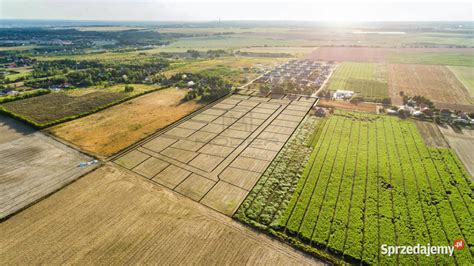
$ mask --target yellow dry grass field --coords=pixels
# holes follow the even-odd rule
[[[180,89],[173,88],[162,90],[145,95],[115,106],[97,113],[47,129],[46,131],[64,140],[89,153],[102,157],[108,157],[164,127],[176,121],[201,107],[202,106],[195,101],[180,103],[187,91]]]
[[[227,264],[304,265],[314,264],[318,262],[293,250],[288,246],[272,240],[267,236],[256,233],[228,217],[217,213],[161,187],[153,185],[129,172],[109,165],[105,165],[75,182],[57,193],[16,215],[0,224],[0,262],[13,265],[33,264],[106,264],[219,265]]]

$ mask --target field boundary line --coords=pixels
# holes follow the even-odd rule
[[[324,164],[322,164],[318,174],[318,177],[314,186],[311,193],[311,196],[306,206],[305,211],[299,226],[298,231],[298,235],[300,235],[300,233],[301,227],[305,220],[309,207],[310,206],[313,199],[313,196],[319,182]],[[335,150],[334,158],[337,156],[337,151],[338,153],[340,141],[342,137],[342,131],[339,137],[337,147],[336,152]],[[329,152],[330,148],[328,148],[326,152],[323,161],[323,163],[326,159],[327,155]],[[334,159],[331,167],[331,173],[335,163]],[[310,245],[312,245],[312,234],[310,237]],[[344,127],[345,121],[344,119],[343,121],[342,128]],[[319,216],[321,207],[318,212],[318,214],[317,219]],[[329,174],[328,179],[331,178],[331,174]],[[331,141],[335,138],[334,137],[330,139],[332,140]],[[308,173],[311,175],[312,171]],[[317,222],[316,220],[315,225]],[[313,161],[316,162],[316,161],[317,160]],[[322,201],[321,204],[323,204]],[[335,127],[334,130],[335,132]],[[329,147],[331,146],[330,144]],[[327,190],[327,185],[326,188]],[[314,232],[314,227],[313,230]]]
[[[415,233],[413,229],[414,228],[413,223],[413,219],[410,210],[408,202],[406,187],[406,178],[402,164],[399,147],[398,148],[396,134],[394,128],[392,119],[390,119],[390,125],[392,133],[395,149],[399,164],[403,187],[403,198],[405,199],[405,203],[406,211],[408,216],[407,218],[407,222],[411,236],[412,241],[415,242]],[[419,259],[417,254],[415,254],[415,258],[417,263],[419,263]],[[401,132],[399,127],[399,129],[400,130],[396,132]]]
[[[408,156],[410,163],[410,168],[413,175],[415,181],[418,198],[418,201],[421,208],[423,220],[423,224],[424,224],[427,231],[429,237],[430,243],[433,243],[432,236],[429,228],[426,222],[426,217],[424,207],[422,203],[418,182],[418,178],[415,173],[413,164],[411,156]],[[403,138],[402,141],[404,144],[407,153],[410,154],[410,152],[408,148],[408,145],[405,138]],[[434,256],[435,263],[438,265],[438,261],[437,256]],[[400,126],[400,132],[402,132],[402,128]]]
[[[203,204],[179,193],[174,193],[176,192],[160,184],[156,185],[154,181],[136,173],[120,165],[110,162],[105,163],[113,168],[117,167],[122,170],[131,175],[126,177],[139,177],[137,178],[126,178],[132,182],[145,182],[152,185],[151,190],[160,191],[164,191],[164,193],[171,193],[173,196],[178,198],[178,204],[182,204],[181,200],[188,204],[187,207],[197,211],[203,215],[229,228],[231,228],[247,236],[258,243],[262,244],[261,239],[262,237],[267,240],[263,244],[276,249],[281,252],[294,257],[293,254],[288,253],[288,250],[295,252],[312,262],[323,262],[325,261],[320,261],[315,257],[296,249],[284,241],[276,241],[273,237],[268,234],[261,234],[261,232],[254,228],[245,224],[238,222],[234,219]],[[289,248],[286,251],[284,247]]]
[[[420,158],[420,162],[423,167],[425,175],[425,177],[428,182],[428,183],[430,190],[430,195],[434,195],[433,190],[430,178],[427,171],[425,163],[421,158],[422,158],[420,150],[417,144],[412,130],[408,130],[410,131],[410,135],[416,149],[417,150],[418,158]],[[446,226],[444,224],[440,214],[438,204],[435,204],[435,208],[438,220],[439,220],[447,245],[451,244],[448,237],[446,230]],[[452,256],[453,259],[455,264],[458,265],[456,258],[456,256]],[[431,160],[431,155],[430,158]]]
[[[101,167],[103,163],[99,163],[85,172],[81,174],[77,177],[70,180],[66,182],[60,187],[44,195],[22,207],[11,213],[5,216],[0,218],[0,223],[2,223],[21,212],[38,203],[48,198],[57,192],[67,187],[80,179],[85,176],[95,171]]]
[[[160,136],[172,129],[196,116],[204,111],[209,109],[220,102],[235,94],[234,93],[230,93],[226,95],[209,103],[174,122],[155,132],[148,136],[121,150],[115,154],[108,157],[103,161],[112,161],[120,157],[134,149],[147,143],[159,136]]]
[[[388,148],[387,133],[386,122],[384,121],[388,118],[384,117],[382,122],[384,135],[385,149],[387,156],[388,162],[387,160],[388,167],[390,184],[393,184],[393,181],[392,166],[390,153]],[[390,189],[391,210],[392,212],[392,221],[394,228],[395,242],[398,247],[399,245],[399,239],[397,227],[397,223],[395,222],[394,221],[396,216],[395,212],[393,190],[394,189]],[[397,264],[400,264],[400,256],[398,253],[396,257],[397,261]]]
[[[342,256],[344,259],[345,252],[345,248],[347,240],[349,228],[350,220],[350,215],[352,207],[352,200],[355,182],[355,179],[357,174],[359,154],[357,151],[356,156],[354,172],[352,176],[352,184],[350,198],[349,203],[348,214],[345,231],[345,235],[342,248]],[[357,145],[356,151],[357,150],[358,152],[360,145],[361,134],[360,133],[362,125],[362,123],[359,119],[359,127]],[[329,242],[331,237],[329,237],[328,244]]]
[[[290,142],[293,135],[296,131],[300,130],[300,126],[307,120],[307,116],[310,111],[309,109],[300,121],[298,125],[291,133],[287,139],[282,147],[275,156],[273,160],[271,162],[267,167],[264,172],[260,174],[259,180],[266,172],[270,168],[273,163],[274,160],[277,163],[284,159],[283,158],[279,158],[279,156],[282,152],[284,150],[288,149],[287,144]],[[257,194],[257,196],[253,198],[250,204],[249,203],[249,208],[254,202],[258,195],[260,195],[261,191],[261,189]],[[275,118],[285,110],[290,105],[288,104],[281,110]],[[259,219],[262,213],[265,208],[261,208],[260,213],[258,215]],[[272,123],[270,123],[257,135],[259,135]],[[271,168],[271,174],[274,172],[275,168]],[[254,184],[254,185],[250,191],[257,185],[258,181]],[[265,185],[268,180],[267,178],[264,183]],[[273,195],[273,193],[271,193],[267,198]],[[245,197],[247,198],[250,193]],[[252,142],[256,139],[258,138],[256,137]],[[244,213],[249,209],[247,207],[247,209]],[[279,206],[282,203],[280,202]],[[272,122],[275,120],[274,118]],[[279,189],[280,185],[278,185]],[[294,152],[293,155],[294,157]]]
[[[285,224],[285,230],[286,230],[288,223],[293,215],[293,214],[303,192],[307,184],[307,182],[310,177],[313,168],[316,164],[316,158],[319,154],[322,145],[320,145],[317,150],[313,161],[312,161],[305,178],[305,181],[299,194],[298,194],[297,198],[288,218],[288,219]],[[333,135],[337,125],[338,125],[339,119],[334,119],[336,120],[334,126],[333,124],[332,133]],[[321,143],[323,143],[323,141],[326,137],[327,133],[329,130],[329,124],[325,131],[324,136]],[[299,235],[299,231],[300,227],[299,225],[296,233],[297,237]],[[331,137],[329,145],[333,142]],[[326,156],[328,152],[328,148],[325,153]],[[300,224],[300,226],[302,221],[301,219]],[[310,200],[309,198],[308,205]],[[303,220],[304,214],[302,218]]]
[[[329,180],[334,180],[333,175],[334,166],[335,164],[337,155],[339,151],[340,143],[342,138],[343,132],[341,132],[341,134],[339,138],[338,145],[333,162],[331,168],[331,170],[328,177],[328,182],[325,188],[323,198],[319,207],[318,214],[312,230],[311,238],[311,241],[313,241],[314,233],[317,227],[319,220],[320,214],[323,209],[330,181]],[[338,193],[334,210],[333,211],[333,216],[337,207],[337,203],[339,198],[340,187],[342,182],[342,176],[345,172],[345,169],[346,161],[348,153],[349,145],[347,145],[345,154],[344,156],[344,160],[343,169],[341,172],[341,181],[339,182]],[[348,139],[348,143],[350,143],[350,139],[352,135],[352,128],[353,124],[354,123],[350,122],[349,135]],[[328,250],[328,246],[326,243],[326,248],[324,249]],[[331,219],[331,224],[330,229],[332,226],[332,221]],[[313,193],[314,195],[314,190]]]

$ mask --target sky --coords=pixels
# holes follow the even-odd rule
[[[200,21],[231,20],[284,20],[307,21],[336,21],[340,22],[363,21],[473,21],[474,0],[435,1],[415,0],[386,0],[343,1],[313,0],[293,1],[289,0],[281,1],[255,0],[223,0],[217,1],[201,0],[0,0],[0,19],[51,19],[84,20],[127,21]]]

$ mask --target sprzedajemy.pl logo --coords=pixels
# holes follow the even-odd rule
[[[398,254],[406,255],[410,255],[419,254],[429,256],[437,254],[443,254],[453,256],[454,250],[461,250],[464,248],[465,244],[462,239],[457,239],[459,240],[455,240],[453,246],[431,246],[430,244],[424,245],[419,244],[412,246],[392,246],[385,244],[381,245],[381,254],[384,255],[390,256]]]

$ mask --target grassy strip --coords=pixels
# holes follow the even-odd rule
[[[168,87],[161,87],[151,90],[145,91],[141,93],[112,102],[105,105],[99,106],[89,111],[85,112],[75,115],[65,117],[45,123],[39,123],[28,118],[17,114],[9,110],[4,107],[0,106],[0,113],[8,116],[15,119],[25,122],[38,129],[41,129],[52,126],[69,121],[84,117],[108,108],[122,103],[140,96],[163,89]]]

